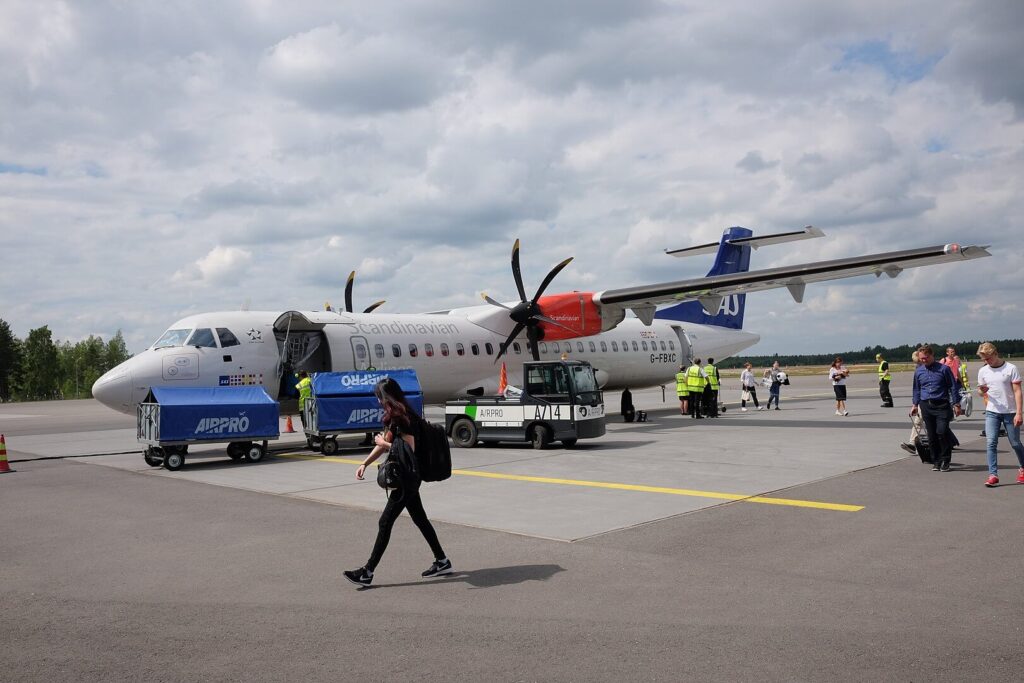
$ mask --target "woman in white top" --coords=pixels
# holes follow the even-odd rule
[[[764,409],[759,405],[756,393],[756,384],[751,363],[747,362],[744,366],[744,370],[741,374],[741,383],[742,391],[748,393],[756,408],[759,411]],[[741,396],[741,411],[747,412],[746,403],[748,401]]]
[[[836,357],[830,367],[829,374],[829,378],[832,383],[834,389],[836,401],[836,410],[835,414],[841,416],[848,416],[848,412],[846,409],[847,392],[845,384],[849,371],[844,367],[842,357]]]

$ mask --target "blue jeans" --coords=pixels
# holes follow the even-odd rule
[[[1020,467],[1024,469],[1024,447],[1020,439],[1020,428],[1013,425],[1014,414],[1010,413],[1003,414],[985,411],[985,427],[987,443],[987,454],[989,474],[993,476],[998,476],[997,452],[997,443],[1001,425],[1005,426],[1008,440],[1017,457]]]
[[[773,400],[777,409],[779,406],[780,391],[781,383],[775,383],[773,382],[769,388],[769,398],[767,406],[770,410]]]

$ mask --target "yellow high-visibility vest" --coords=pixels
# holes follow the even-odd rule
[[[891,380],[891,375],[888,368],[883,370],[883,366],[887,363],[883,360],[879,365],[878,370],[878,376],[880,381],[884,380],[887,381]]]
[[[717,391],[719,388],[719,379],[716,367],[709,363],[704,369],[708,382],[713,390]]]
[[[701,373],[701,368],[696,365],[691,365],[686,372],[687,383],[690,393],[701,393],[705,385],[705,379]]]
[[[686,372],[680,371],[675,374],[677,396],[688,396],[689,392],[687,384]]]
[[[299,381],[295,388],[299,391],[299,404],[300,410],[304,407],[307,399],[311,398],[311,379],[307,376]]]
[[[961,362],[959,369],[960,379],[965,390],[970,390],[970,385],[968,377],[968,372],[966,367],[966,363]]]

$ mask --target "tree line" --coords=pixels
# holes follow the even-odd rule
[[[756,367],[768,367],[776,360],[783,366],[811,366],[815,365],[828,366],[836,356],[841,356],[845,364],[874,364],[876,354],[881,354],[885,360],[895,363],[909,363],[913,352],[923,344],[930,344],[934,349],[936,358],[942,358],[945,354],[945,349],[950,346],[954,347],[961,358],[968,362],[978,362],[976,351],[981,341],[965,341],[942,343],[924,342],[912,345],[906,344],[894,347],[866,346],[861,350],[823,354],[781,354],[754,356],[737,356],[726,359],[717,364],[720,369],[741,368],[745,362],[749,362]],[[1003,357],[1018,357],[1024,353],[1024,339],[992,340]]]
[[[82,398],[90,398],[92,384],[105,372],[131,357],[120,329],[107,343],[100,337],[91,335],[86,339],[73,344],[69,341],[55,341],[47,325],[31,330],[23,341],[14,335],[8,323],[0,318],[0,402]]]

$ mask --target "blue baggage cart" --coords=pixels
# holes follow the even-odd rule
[[[268,395],[262,386],[193,388],[181,387],[152,387],[137,411],[137,439],[148,446],[144,452],[145,462],[154,467],[163,466],[169,470],[179,470],[183,464],[190,444],[228,443],[227,453],[233,460],[260,461],[267,452],[267,441],[279,438],[279,404]]]
[[[326,455],[332,455],[338,451],[337,435],[348,433],[369,433],[383,428],[382,419],[383,410],[374,393],[375,385],[384,378],[394,379],[400,386],[409,402],[419,415],[423,414],[423,401],[421,388],[415,371],[410,369],[396,370],[375,370],[317,373],[312,378],[312,395],[303,408],[304,431],[310,448],[319,448]]]

